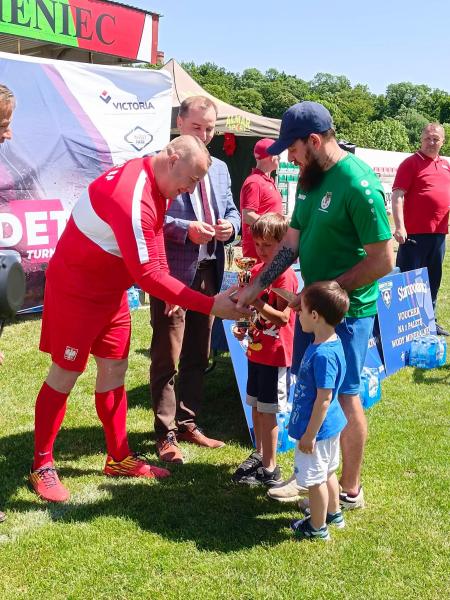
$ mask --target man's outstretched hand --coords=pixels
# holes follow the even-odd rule
[[[240,289],[235,286],[228,289],[214,297],[214,302],[211,314],[226,319],[236,320],[243,316],[250,315],[252,312],[248,306],[237,307],[236,299]]]

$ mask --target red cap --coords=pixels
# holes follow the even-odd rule
[[[256,143],[254,147],[254,155],[257,160],[259,160],[272,156],[267,152],[267,148],[274,144],[274,140],[267,138],[263,138]]]

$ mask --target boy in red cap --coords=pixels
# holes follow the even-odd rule
[[[256,143],[254,149],[254,154],[256,161],[256,167],[246,179],[243,184],[240,195],[240,205],[242,225],[242,250],[244,256],[249,257],[258,258],[253,240],[250,231],[251,225],[257,220],[260,215],[270,212],[274,212],[282,214],[282,198],[270,174],[277,169],[279,162],[279,157],[267,154],[267,148],[273,144],[273,140],[266,138],[262,138]]]

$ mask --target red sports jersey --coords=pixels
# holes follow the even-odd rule
[[[280,367],[286,366],[290,367],[292,363],[293,342],[295,321],[296,314],[291,310],[288,323],[281,327],[274,325],[259,314],[256,321],[249,331],[250,340],[247,351],[247,356],[250,361],[261,364]],[[281,288],[296,293],[298,288],[298,280],[294,271],[290,267],[270,286],[261,293],[259,297],[266,303],[276,309],[278,296],[273,292],[271,288]],[[253,280],[266,265],[259,263],[251,270],[251,277]]]
[[[151,164],[151,157],[133,159],[119,167],[114,167],[91,183],[74,208],[70,219],[59,241],[47,271],[47,276],[62,292],[106,307],[117,306],[125,290],[135,282],[145,291],[162,300],[207,314],[211,312],[214,299],[192,290],[170,275],[166,260],[163,235],[163,225],[167,202],[157,188]]]
[[[281,196],[275,185],[271,177],[255,167],[243,183],[240,195],[240,203],[241,217],[243,209],[253,211],[259,215],[265,214],[269,212],[276,212],[282,214],[282,201]],[[242,217],[242,247],[244,256],[258,258],[250,230],[250,226],[244,223],[244,219]]]
[[[435,160],[419,152],[417,152],[402,162],[398,169],[392,189],[401,189],[405,191],[404,212],[404,220],[405,228],[408,234],[447,233],[448,229],[450,198],[450,165],[446,160],[439,157]]]

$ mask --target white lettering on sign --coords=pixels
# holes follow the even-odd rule
[[[23,230],[19,218],[12,214],[8,213],[0,213],[0,247],[13,247],[20,243],[23,235]]]
[[[403,301],[405,299],[409,296],[415,295],[417,293],[427,293],[428,289],[426,283],[422,282],[414,282],[416,283],[409,284],[405,286],[398,287],[398,293],[399,301]]]

